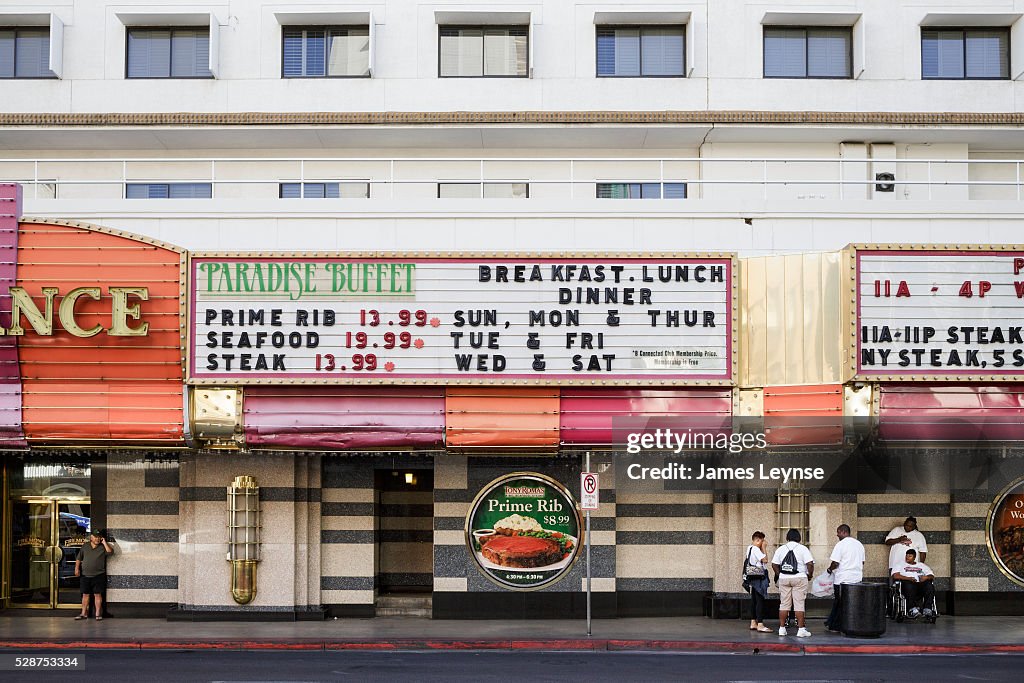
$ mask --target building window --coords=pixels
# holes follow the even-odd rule
[[[764,27],[764,78],[852,78],[852,29],[848,27]]]
[[[528,73],[528,26],[516,27],[483,26],[479,27],[439,27],[439,77],[526,77]]]
[[[685,75],[685,26],[657,27],[618,27],[602,26],[597,28],[597,77],[681,77]]]
[[[282,32],[283,39],[282,54],[282,77],[288,78],[341,77],[366,77],[370,76],[369,57],[370,43],[368,27],[285,27]]]
[[[686,199],[686,183],[678,182],[652,183],[597,183],[597,199]]]
[[[369,198],[369,183],[361,182],[309,182],[303,183],[290,182],[279,184],[279,198]]]
[[[205,28],[129,28],[127,44],[127,78],[213,78],[209,67],[209,30]]]
[[[36,27],[17,27],[15,28],[0,28],[0,78],[54,78],[57,76],[50,70],[49,59],[49,29]]]
[[[922,60],[922,78],[927,79],[1009,79],[1009,48],[1010,36],[1008,28],[944,28],[922,28],[921,40]]]
[[[447,182],[438,183],[438,198],[529,198],[529,184],[520,182],[465,183]]]
[[[208,199],[212,197],[212,183],[127,183],[125,190],[125,197],[131,199],[182,199],[203,198]]]

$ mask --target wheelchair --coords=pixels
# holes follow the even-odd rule
[[[908,619],[914,619],[917,617],[911,617],[907,608],[908,599],[901,593],[899,581],[893,580],[890,583],[889,618],[894,620],[898,623],[902,623]],[[925,623],[935,623],[938,616],[937,603],[933,594],[930,606],[923,603],[921,615]],[[931,609],[931,616],[924,615],[924,609]]]

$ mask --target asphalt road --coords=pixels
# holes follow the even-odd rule
[[[134,651],[44,652],[42,656],[84,656],[86,671],[44,673],[37,671],[0,671],[0,680],[41,682],[94,681],[241,681],[258,682],[358,681],[362,682],[431,681],[515,682],[548,681],[553,683],[613,681],[619,683],[638,681],[784,681],[788,683],[816,681],[834,683],[848,681],[1018,681],[1024,666],[1024,655],[942,655],[938,656],[824,655],[745,655],[653,653],[484,652],[288,652]]]

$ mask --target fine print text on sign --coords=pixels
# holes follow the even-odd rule
[[[449,381],[501,378],[547,382],[614,380],[728,383],[732,377],[733,260],[727,256],[633,259],[569,258],[565,259],[397,258],[378,260],[331,258],[229,258],[195,256],[191,262],[191,327],[189,377],[194,382],[245,381]]]
[[[903,379],[915,375],[925,379],[981,379],[985,377],[1020,377],[1024,372],[1024,253],[1007,251],[857,250],[856,255],[856,366],[858,379]]]

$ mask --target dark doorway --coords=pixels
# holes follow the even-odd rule
[[[433,471],[428,469],[375,470],[376,510],[376,537],[377,571],[376,582],[379,593],[431,593],[433,584]]]

